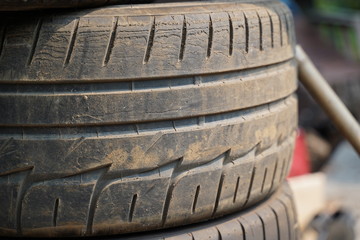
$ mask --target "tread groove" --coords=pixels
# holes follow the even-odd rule
[[[175,188],[175,184],[174,183],[169,186],[165,200],[164,207],[162,213],[162,226],[164,226],[166,221],[169,209],[170,203],[171,202],[173,189]],[[181,163],[181,160],[180,161]]]
[[[32,179],[30,179],[30,174],[32,170],[32,168],[28,170],[27,171],[24,177],[19,189],[18,194],[16,201],[16,230],[17,234],[21,234],[22,232],[21,220],[22,212],[22,206],[23,200],[25,196],[27,189],[31,186],[32,182]]]
[[[53,214],[53,218],[52,222],[54,227],[58,226],[57,225],[57,222],[58,210],[60,202],[59,198],[58,197],[55,201],[54,205]]]
[[[237,220],[242,230],[243,234],[243,240],[246,240],[246,234],[245,229],[243,225],[240,221],[241,220]]]
[[[273,213],[274,213],[275,217],[276,224],[277,230],[277,235],[279,239],[279,240],[283,240],[281,239],[280,238],[280,230],[279,219],[276,211],[272,208],[270,208]]]
[[[213,40],[213,31],[214,33],[212,18],[210,14],[209,17],[209,24],[208,28],[209,32],[208,33],[208,41],[207,54],[207,58],[210,58],[211,56]]]
[[[155,34],[156,23],[156,19],[154,16],[153,19],[151,27],[149,32],[149,36],[148,38],[146,50],[144,58],[144,63],[148,63],[150,59],[151,51],[153,46]]]
[[[116,15],[113,19],[113,24],[109,39],[105,54],[104,60],[103,62],[103,66],[106,66],[108,63],[110,59],[111,55],[113,49],[116,36],[117,32],[118,22],[119,17],[117,16]]]
[[[186,17],[184,14],[183,23],[181,37],[181,42],[179,56],[178,60],[181,61],[183,60],[184,56],[185,48],[186,44],[187,32],[187,26]]]
[[[278,11],[276,9],[275,12],[278,18],[279,22],[280,38],[280,45],[282,48],[283,44],[283,37],[282,26],[283,28],[282,24],[282,20],[280,15]]]
[[[61,134],[52,135],[50,139],[64,139],[75,138],[79,139],[79,135],[71,132],[65,132],[67,125],[57,125],[55,126],[44,126],[40,128],[38,126],[14,127],[11,135],[7,134],[2,134],[1,130],[0,133],[0,138],[4,139],[5,138],[7,139],[11,137],[16,140],[23,139],[23,132],[27,131],[26,138],[27,139],[39,138],[38,134],[47,134],[53,130],[62,131]],[[141,135],[145,132],[139,132],[139,124],[119,124],[113,126],[115,127],[119,127],[123,126],[133,130],[130,132],[125,132],[114,129],[110,131],[107,130],[109,126],[107,125],[97,125],[93,126],[83,125],[77,125],[76,127],[80,130],[87,128],[93,131],[84,137],[85,140],[92,137],[97,137],[99,134],[101,139],[105,131],[109,134],[118,134],[137,135]],[[240,118],[244,119],[244,115],[246,118],[250,118],[254,116],[254,114],[247,114],[246,109],[245,110],[233,111],[217,114],[201,116],[206,121],[202,123],[204,127],[209,124],[213,124],[216,122],[220,124],[224,122],[222,117],[227,116],[228,112],[235,115],[229,120],[233,122]],[[191,126],[199,126],[199,117],[191,117],[192,123],[190,124],[183,124],[176,122],[177,119],[173,119],[170,121],[163,121],[165,122],[169,122],[169,128],[163,128],[164,131],[174,131],[172,126],[171,121],[175,121],[177,130],[187,128]],[[279,100],[280,101],[273,102],[273,107],[272,111],[275,111],[280,112],[287,108],[283,99]],[[153,131],[159,129],[150,126],[156,121],[148,121],[140,124],[144,126],[148,126],[146,131]],[[267,105],[260,105],[257,110],[261,111],[265,111],[267,109]],[[216,117],[216,121],[208,121],[208,117],[211,118]],[[294,96],[290,96],[289,98],[294,100]],[[3,129],[3,127],[0,127],[0,130]]]
[[[248,53],[249,51],[249,25],[247,17],[245,13],[243,13],[245,24],[245,52]]]
[[[97,205],[96,206],[99,197],[104,187],[107,183],[108,182],[104,180],[105,173],[106,174],[111,166],[111,164],[107,164],[109,165],[102,166],[103,169],[98,179],[97,180],[90,197],[88,215],[87,214],[86,231],[85,235],[90,235],[92,234],[92,230],[95,213],[95,212]],[[95,169],[90,170],[93,171],[97,169]],[[83,171],[82,174],[84,173]]]
[[[281,170],[281,175],[280,179],[283,179],[284,176],[286,171],[286,161],[283,161],[282,167]]]
[[[0,155],[6,154],[4,152],[14,139],[15,138],[10,137],[12,138],[10,138],[5,141],[4,142],[0,147]]]
[[[264,175],[261,188],[261,193],[263,193],[265,183],[268,169],[266,168],[265,167],[264,174]]]
[[[70,41],[67,49],[65,58],[64,63],[64,67],[66,67],[70,62],[71,57],[75,44],[78,31],[79,23],[80,19],[78,17],[74,22],[74,26],[72,31]]]
[[[291,237],[292,230],[290,229],[292,229],[290,225],[290,221],[291,223],[290,218],[288,212],[288,208],[284,202],[283,203],[282,199],[279,199],[279,203],[284,206],[287,221],[288,229],[289,230],[288,233],[289,234],[288,239],[290,240],[294,240]]]
[[[250,182],[248,191],[246,199],[243,205],[244,206],[246,206],[250,198],[251,193],[254,179],[256,170],[256,168],[254,165],[253,169]]]
[[[236,201],[238,191],[240,180],[240,175],[237,179],[237,180],[234,193],[233,199],[233,203],[237,202]]]
[[[228,12],[229,24],[229,56],[232,56],[233,52],[233,47],[234,33],[234,29],[232,19],[229,13]]]
[[[33,60],[33,59],[36,49],[39,39],[39,37],[41,29],[43,23],[43,19],[41,18],[40,17],[35,28],[33,37],[33,41],[29,55],[27,63],[28,66],[30,66]]]
[[[270,21],[270,25],[271,41],[271,47],[274,48],[274,26],[272,17],[270,13],[269,12],[268,10],[267,13]]]
[[[218,227],[215,227],[217,231],[218,235],[218,240],[223,240],[220,230],[219,231]]]
[[[259,28],[259,47],[260,51],[261,51],[265,50],[263,48],[263,30],[262,21],[260,16],[258,12],[256,12],[258,20]]]
[[[131,203],[131,205],[129,213],[129,222],[132,222],[134,212],[137,199],[137,196],[139,195],[135,194],[134,193]]]
[[[287,41],[288,45],[290,42],[290,33],[289,20],[286,13],[282,13],[284,14],[285,24],[286,29]]]
[[[192,213],[195,213],[196,209],[196,205],[197,205],[198,198],[200,191],[200,185],[198,185],[196,189],[196,190],[193,203],[192,208]]]
[[[267,240],[266,239],[265,224],[263,219],[260,215],[256,213],[256,214],[259,218],[261,222],[262,226],[263,238],[263,240]]]
[[[3,51],[3,50],[5,46],[5,39],[7,38],[5,38],[7,30],[7,28],[5,24],[2,28],[1,32],[0,43],[0,58],[1,58]]]
[[[273,174],[270,188],[269,193],[271,193],[273,189],[275,179],[277,171],[278,165],[278,159],[277,157],[275,164],[274,172]]]
[[[219,184],[218,187],[216,199],[213,212],[212,216],[214,216],[217,211],[220,200],[222,188],[223,188],[223,184],[225,176],[223,173],[220,178]]]

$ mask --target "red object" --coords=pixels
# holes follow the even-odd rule
[[[300,129],[299,128],[298,133],[296,139],[293,160],[291,168],[288,177],[292,177],[306,174],[310,173],[311,170],[310,165],[309,155],[307,147],[305,134],[304,130]]]

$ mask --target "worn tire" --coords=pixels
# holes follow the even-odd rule
[[[202,240],[206,239],[217,240],[259,240],[263,239],[270,240],[301,240],[297,220],[297,216],[291,191],[287,184],[283,184],[279,190],[270,198],[251,208],[244,211],[235,213],[228,216],[224,217],[204,223],[196,224],[180,228],[175,228],[164,231],[154,231],[150,233],[145,233],[105,238],[105,240],[120,240],[124,239],[131,240]]]
[[[51,9],[70,8],[95,7],[104,5],[115,4],[130,4],[147,3],[153,0],[75,0],[17,0],[0,0],[0,11],[19,11],[30,10]]]
[[[0,37],[0,175],[0,234],[24,236],[68,236],[101,235],[152,230],[203,221],[246,208],[267,197],[281,184],[287,173],[291,161],[297,118],[297,101],[293,93],[296,88],[296,65],[293,60],[294,37],[290,11],[278,2],[249,4],[243,3],[201,3],[164,4],[133,7],[122,6],[68,13],[51,13],[34,17],[30,13],[2,15]]]

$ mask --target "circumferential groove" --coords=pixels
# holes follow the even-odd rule
[[[186,44],[187,32],[187,26],[186,17],[184,14],[183,23],[182,29],[181,42],[179,56],[179,61],[182,61],[184,57],[185,48]]]
[[[229,56],[232,56],[233,52],[233,46],[234,32],[232,19],[230,15],[231,14],[228,14],[229,22]]]
[[[65,67],[69,64],[73,50],[75,43],[77,35],[79,24],[80,19],[78,18],[76,19],[75,19],[74,23],[73,32],[72,30],[70,41],[67,49],[66,56],[64,62],[64,67]]]
[[[247,54],[249,51],[249,27],[248,20],[245,13],[243,13],[245,25],[245,50]]]
[[[35,28],[33,37],[33,41],[29,55],[27,63],[28,66],[31,65],[33,58],[37,45],[39,39],[40,31],[42,26],[43,20],[44,19],[40,18],[39,19]]]
[[[262,21],[260,16],[258,12],[256,12],[258,18],[259,30],[259,47],[260,51],[263,51],[263,30]]]
[[[200,185],[198,185],[196,189],[196,190],[193,203],[192,209],[192,213],[195,213],[196,209],[196,205],[197,205],[198,198],[200,191]]]
[[[237,196],[240,180],[240,175],[237,179],[237,180],[234,193],[233,202],[234,204],[236,201]]]
[[[129,222],[132,222],[134,212],[137,199],[137,194],[134,194],[131,202],[131,205],[129,213]]]
[[[263,193],[265,182],[267,174],[268,169],[266,168],[265,168],[263,180],[262,182],[261,193]]]
[[[209,24],[208,31],[209,29],[208,37],[208,41],[207,54],[207,58],[210,58],[212,49],[213,39],[213,24],[212,19],[210,14],[209,16]]]
[[[144,58],[144,63],[148,63],[150,59],[151,51],[153,46],[155,33],[156,23],[156,19],[157,18],[153,17],[153,21],[149,32],[149,36],[148,38],[146,50]]]
[[[108,63],[110,59],[111,54],[113,49],[116,36],[117,30],[119,16],[118,18],[117,16],[113,18],[113,23],[112,28],[109,39],[105,54],[104,60],[103,62],[103,66],[106,66]]]
[[[58,197],[55,201],[54,205],[53,214],[53,220],[52,222],[54,227],[58,226],[57,225],[58,207],[59,209],[60,200]]]

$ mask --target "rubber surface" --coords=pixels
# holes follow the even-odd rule
[[[95,7],[104,5],[115,4],[134,4],[151,2],[151,0],[0,0],[0,11],[13,11],[36,10],[42,9],[59,8],[70,8],[91,7]]]
[[[150,234],[145,234],[137,236],[130,236],[107,238],[112,240],[123,239],[135,240],[146,239],[153,240],[157,239],[176,240],[201,240],[205,239],[220,240],[259,240],[263,239],[270,240],[300,240],[300,234],[297,222],[297,218],[292,194],[287,184],[282,184],[281,188],[269,199],[254,207],[245,211],[204,223],[190,226],[178,229],[175,228],[165,232],[154,232]]]
[[[214,2],[158,4],[127,6],[119,6],[65,13],[50,13],[41,16],[30,13],[2,14],[0,18],[0,78],[2,83],[11,83],[22,82],[39,84],[49,82],[59,83],[70,82],[107,82],[165,78],[172,76],[184,76],[240,70],[268,65],[285,61],[293,58],[295,41],[291,12],[279,2],[268,1],[263,3],[221,3]]]
[[[145,233],[137,236],[130,236],[107,238],[104,239],[111,240],[118,240],[122,239],[137,240],[143,239],[156,240],[164,239],[169,240],[201,240],[205,239],[220,240],[300,240],[300,233],[292,193],[287,184],[282,184],[281,188],[270,198],[258,205],[248,210],[205,223],[192,225],[182,228],[172,229],[162,232]]]
[[[246,208],[266,198],[281,184],[287,174],[291,162],[297,119],[297,98],[292,95],[296,88],[296,66],[293,60],[294,38],[289,10],[276,2],[250,4],[249,3],[197,3],[142,5],[132,8],[121,6],[78,12],[34,16],[25,13],[18,19],[12,15],[2,14],[0,43],[0,190],[0,234],[16,236],[74,236],[114,234],[152,230],[203,221]]]
[[[217,240],[259,240],[263,239],[270,240],[301,240],[292,194],[287,184],[283,184],[279,190],[270,198],[256,206],[244,211],[214,220],[199,224],[196,224],[180,228],[175,228],[164,231],[156,231],[134,235],[117,236],[105,238],[100,238],[106,240],[119,240],[123,239],[134,240],[140,240],[144,239],[149,240],[202,240],[206,239]]]

